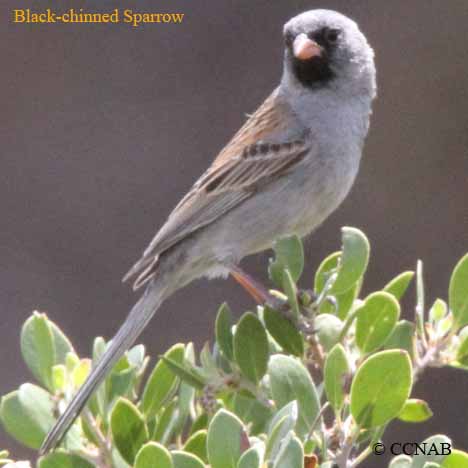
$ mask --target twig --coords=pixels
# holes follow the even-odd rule
[[[341,343],[343,342],[352,324],[360,310],[359,306],[355,310],[350,313],[346,319],[346,320],[339,336],[338,342]]]
[[[425,349],[425,352],[421,358],[416,356],[413,368],[413,380],[416,381],[420,376],[423,371],[428,367],[432,366],[436,367],[445,363],[439,361],[439,355],[442,350],[448,345],[455,334],[456,333],[452,330],[449,334],[442,339],[432,343],[429,343]]]
[[[336,456],[335,460],[335,464],[340,468],[351,468],[350,461],[351,453],[354,447],[354,444],[357,437],[358,431],[353,431],[355,432],[350,434],[344,439],[344,444],[341,449],[340,453]]]
[[[97,465],[100,468],[112,468],[112,457],[110,449],[110,443],[103,434],[90,411],[87,408],[83,413],[83,417],[85,420],[96,439],[99,451],[99,459]]]
[[[309,437],[311,437],[314,431],[327,408],[330,407],[330,403],[328,402],[326,402],[322,407],[317,415],[310,428],[309,433]]]
[[[310,334],[307,340],[310,346],[310,355],[312,359],[312,362],[316,364],[316,367],[322,371],[324,367],[325,363],[325,357],[322,348],[314,334]]]
[[[381,440],[382,436],[386,429],[387,425],[384,425],[376,430],[374,435],[371,440],[369,444],[351,463],[350,468],[355,468],[365,460],[369,455],[373,453],[373,447],[377,441]]]
[[[423,270],[423,265],[420,259],[417,263],[416,272],[417,270],[416,279],[417,303],[415,309],[415,319],[417,334],[420,336],[423,348],[427,348],[427,344],[426,333],[424,327],[424,295]]]

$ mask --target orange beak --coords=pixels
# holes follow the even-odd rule
[[[300,60],[307,60],[317,56],[322,56],[322,50],[320,46],[314,41],[307,37],[307,34],[301,33],[294,39],[293,46],[293,53],[296,58]]]

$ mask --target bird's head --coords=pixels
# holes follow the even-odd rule
[[[289,82],[304,88],[316,88],[332,86],[333,84],[348,83],[359,86],[364,86],[372,91],[375,87],[375,79],[374,54],[372,49],[354,21],[339,13],[329,10],[311,10],[294,17],[285,24],[283,32],[285,51],[283,82]]]

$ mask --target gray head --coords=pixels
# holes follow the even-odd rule
[[[374,54],[365,37],[361,32],[355,22],[343,15],[334,11],[321,9],[305,12],[289,20],[284,27],[285,54],[284,63],[283,83],[294,83],[305,89],[317,89],[329,87],[339,89],[345,88],[348,93],[357,93],[361,91],[374,97],[375,91],[375,77]]]

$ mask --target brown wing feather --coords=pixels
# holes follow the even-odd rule
[[[270,95],[234,136],[231,140],[218,155],[213,162],[211,168],[215,168],[223,164],[234,155],[241,154],[245,147],[251,145],[268,138],[271,134],[285,130],[285,121],[284,116],[290,112],[285,103],[280,100],[275,92]]]
[[[214,221],[253,194],[261,184],[268,182],[281,175],[290,167],[300,161],[307,152],[307,148],[303,140],[279,144],[263,142],[272,131],[272,126],[277,132],[282,124],[278,114],[278,105],[274,104],[275,95],[271,95],[246,123],[214,161],[210,167],[175,208],[166,222],[145,251],[142,257],[125,276],[124,280],[140,272],[134,287],[139,287],[153,275],[158,255],[192,233]]]

